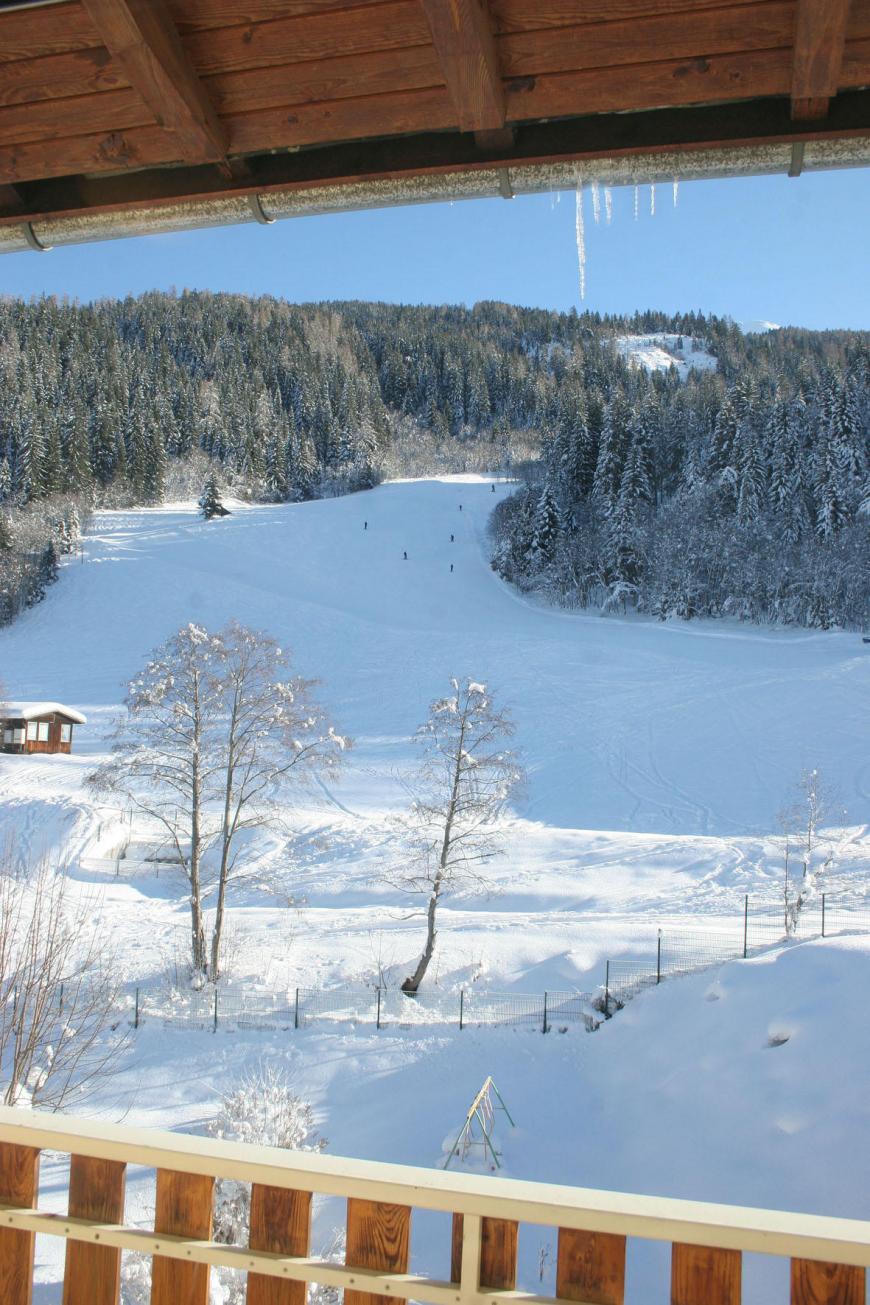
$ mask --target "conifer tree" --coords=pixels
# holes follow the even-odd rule
[[[198,502],[201,516],[206,520],[210,520],[215,517],[227,515],[227,511],[222,502],[216,473],[211,471],[206,480],[200,498]]]

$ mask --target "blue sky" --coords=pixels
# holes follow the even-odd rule
[[[92,245],[0,257],[0,293],[25,296],[50,292],[86,300],[172,286],[271,294],[296,301],[349,298],[438,303],[492,299],[557,309],[579,306],[573,194],[548,195],[344,214]],[[768,319],[781,324],[870,329],[870,169],[823,174],[683,183],[674,209],[670,186],[657,187],[655,217],[650,217],[648,187],[641,192],[639,221],[634,221],[632,191],[614,191],[613,224],[595,227],[587,194],[587,309],[623,313],[646,307],[674,310],[700,309],[741,320]]]

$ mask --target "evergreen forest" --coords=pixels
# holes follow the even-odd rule
[[[693,313],[671,316],[652,311],[619,318],[480,303],[471,308],[408,306],[353,302],[300,305],[228,294],[154,294],[82,305],[53,299],[0,301],[0,624],[40,599],[94,507],[120,507],[197,497],[210,476],[228,493],[259,501],[295,501],[369,488],[387,476],[470,470],[513,475],[519,487],[492,515],[493,566],[506,580],[553,603],[682,618],[718,616],[820,628],[861,626],[870,606],[870,333],[784,329],[748,336],[730,321]],[[715,371],[649,373],[625,360],[614,345],[619,336],[672,332],[716,357]]]

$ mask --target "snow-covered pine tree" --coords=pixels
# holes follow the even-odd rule
[[[228,510],[224,506],[221,499],[217,476],[215,471],[211,471],[206,480],[200,497],[198,501],[201,516],[206,520],[228,515]]]
[[[548,480],[539,498],[532,523],[529,549],[532,566],[538,571],[543,570],[553,559],[558,543],[560,532],[560,523],[559,514],[554,493]]]

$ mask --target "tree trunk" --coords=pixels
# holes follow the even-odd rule
[[[211,968],[210,975],[212,982],[216,982],[219,976],[220,966],[220,949],[227,881],[229,870],[229,861],[231,838],[228,825],[232,783],[228,780],[226,794],[218,888],[211,946]]]
[[[460,793],[461,765],[466,732],[464,719],[460,729],[455,758],[450,797],[447,808],[438,869],[435,876],[427,914],[427,942],[414,974],[404,981],[401,987],[404,992],[415,995],[432,959],[436,940],[435,919],[438,900],[444,881],[448,865],[452,839],[452,830]]]
[[[401,986],[402,991],[410,995],[416,995],[420,984],[424,977],[434,953],[436,934],[435,924],[438,895],[439,888],[437,886],[430,899],[427,915],[427,936],[426,945],[413,975],[404,980]]]
[[[201,783],[200,760],[201,732],[199,686],[197,681],[194,688],[194,743],[191,762],[191,843],[188,875],[190,886],[192,965],[195,976],[202,976],[206,974],[207,960],[202,905],[200,871],[201,835]]]
[[[239,812],[233,813],[233,807],[237,756],[236,745],[236,731],[239,709],[239,697],[237,689],[234,699],[229,728],[224,806],[221,833],[221,858],[215,916],[211,949],[211,978],[214,983],[219,978],[220,962],[220,950],[227,881],[229,873],[231,848]]]

